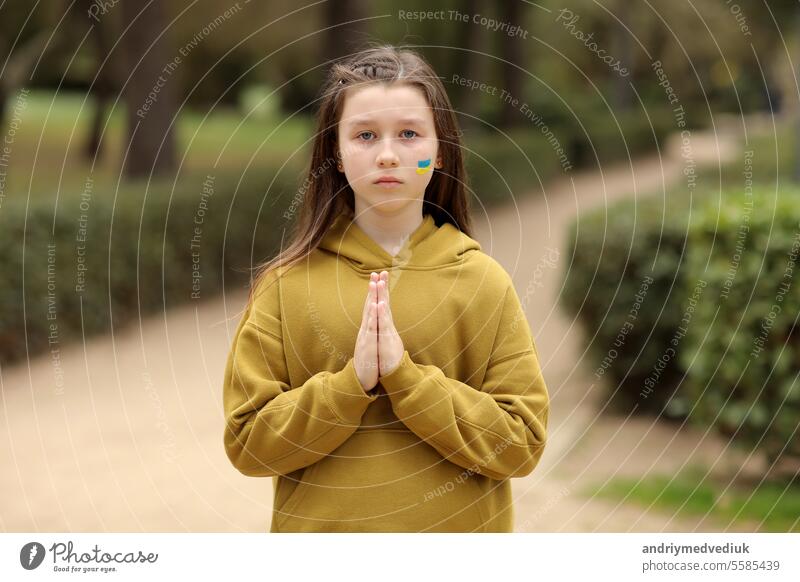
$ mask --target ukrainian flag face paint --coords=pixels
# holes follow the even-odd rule
[[[424,174],[432,169],[431,160],[430,158],[425,160],[418,160],[418,166],[416,170],[417,174]]]

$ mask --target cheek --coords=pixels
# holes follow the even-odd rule
[[[351,148],[350,149],[342,152],[344,168],[349,172],[354,173],[361,173],[368,162],[364,151],[357,148]]]
[[[364,156],[364,148],[354,141],[348,139],[339,143],[339,151],[341,155],[343,163],[346,165],[353,165],[358,163],[358,160]]]
[[[437,151],[437,141],[433,139],[419,140],[409,152],[409,165],[412,165],[415,170],[415,176],[419,179],[425,181],[429,180],[433,170],[435,162],[435,158]],[[429,160],[428,171],[417,171],[420,162],[424,162]]]
[[[417,162],[429,159],[433,162],[433,158],[436,156],[437,150],[437,141],[433,139],[424,139],[417,142],[412,149],[411,153],[415,166]]]

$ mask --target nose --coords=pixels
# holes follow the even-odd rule
[[[383,139],[383,144],[378,154],[377,162],[380,167],[397,167],[399,164],[399,160],[393,149],[393,142],[391,138]]]

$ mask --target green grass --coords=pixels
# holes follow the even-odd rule
[[[750,131],[747,144],[741,141],[738,155],[732,161],[724,163],[721,167],[709,166],[700,169],[697,173],[697,186],[694,191],[699,195],[710,195],[721,190],[743,190],[745,185],[744,167],[745,161],[745,150],[752,150],[753,154],[751,159],[752,171],[752,182],[759,184],[791,184],[794,180],[793,171],[794,159],[798,151],[795,121],[790,122],[777,120],[775,132],[770,128],[766,131]],[[685,189],[685,184],[679,184],[675,190]]]
[[[91,161],[83,158],[83,146],[94,109],[91,98],[84,101],[84,94],[63,92],[57,94],[33,89],[25,99],[11,151],[6,190],[7,198],[26,197],[29,190],[33,196],[55,197],[55,193],[81,191],[91,168]],[[242,113],[234,108],[215,108],[204,120],[207,111],[185,108],[178,117],[176,150],[181,176],[243,170],[253,157],[252,166],[274,165],[288,159],[297,148],[301,149],[313,130],[310,118],[298,117],[290,119],[243,119]],[[124,103],[118,102],[108,120],[102,155],[91,172],[95,190],[112,191],[117,185],[126,129]],[[17,98],[12,95],[7,103],[6,124],[11,123]],[[308,157],[304,149],[295,154],[295,165]]]
[[[800,532],[800,482],[794,481],[753,483],[735,482],[728,487],[732,480],[709,476],[704,478],[706,471],[699,467],[690,467],[674,476],[657,476],[647,477],[638,482],[628,479],[614,479],[598,488],[589,488],[583,492],[588,495],[615,500],[624,500],[647,507],[651,506],[669,513],[687,516],[702,516],[707,514],[723,527],[733,522],[750,522],[760,524],[758,532]],[[718,496],[727,487],[723,497]]]

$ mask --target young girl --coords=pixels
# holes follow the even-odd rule
[[[232,464],[244,475],[275,478],[271,532],[512,532],[514,516],[509,478],[530,475],[545,449],[549,399],[532,336],[510,275],[472,239],[459,130],[443,85],[427,63],[413,51],[378,46],[333,65],[321,101],[306,194],[293,241],[280,255],[262,265],[253,283],[247,308],[236,332],[224,377],[225,449]]]

